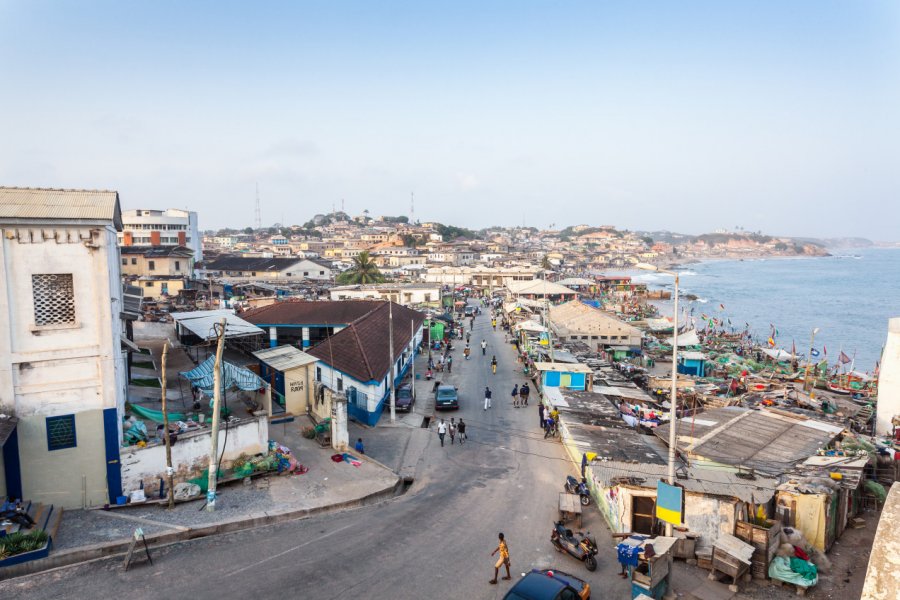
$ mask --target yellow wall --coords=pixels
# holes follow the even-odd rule
[[[158,299],[163,296],[162,289],[162,283],[167,284],[167,292],[169,296],[176,296],[184,287],[184,279],[173,279],[171,280],[139,280],[137,283],[143,291],[143,295],[144,299]]]
[[[51,451],[47,448],[46,419],[42,416],[22,417],[17,425],[23,497],[31,500],[68,508],[81,508],[83,504],[83,484],[86,489],[86,506],[96,506],[108,503],[103,420],[102,410],[89,410],[75,413],[76,441],[77,447]]]
[[[310,390],[311,378],[311,365],[307,365],[284,372],[285,390],[285,406],[286,412],[296,415],[306,414],[309,403],[312,399],[312,394],[314,390]]]

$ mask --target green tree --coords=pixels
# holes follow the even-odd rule
[[[386,280],[370,257],[369,252],[365,251],[354,257],[351,268],[337,276],[337,283],[346,285],[351,284],[362,284],[379,283]]]
[[[253,234],[254,232],[253,228],[251,227],[246,227],[245,229],[244,227],[243,233],[248,234]]]
[[[548,257],[545,255],[542,260],[541,263],[541,268],[547,270],[552,270],[553,266]]]

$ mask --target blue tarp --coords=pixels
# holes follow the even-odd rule
[[[255,391],[270,385],[251,371],[223,361],[222,366],[222,372],[223,378],[222,389],[227,390],[233,387],[247,391]],[[188,372],[179,373],[190,381],[192,385],[198,388],[208,395],[213,395],[215,356],[210,356],[207,360]]]

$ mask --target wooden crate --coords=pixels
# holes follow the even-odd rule
[[[750,571],[753,577],[759,579],[768,579],[768,565],[774,556],[778,546],[778,536],[781,530],[781,522],[769,520],[771,526],[767,529],[748,522],[738,521],[735,528],[735,536],[755,547]]]

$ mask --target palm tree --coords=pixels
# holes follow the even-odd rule
[[[353,265],[346,271],[340,274],[337,279],[339,284],[360,284],[379,283],[384,281],[385,279],[371,259],[368,251],[363,251],[353,259]]]

